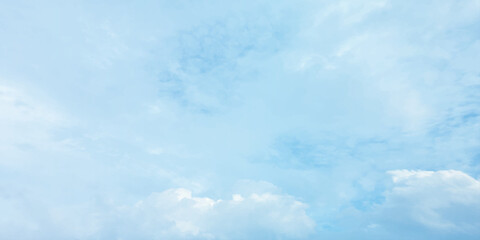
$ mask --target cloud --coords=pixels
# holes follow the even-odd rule
[[[269,238],[275,237],[282,238],[302,238],[313,232],[315,225],[314,221],[306,214],[307,205],[288,195],[279,194],[268,192],[260,192],[244,195],[236,193],[229,199],[215,199],[207,197],[200,197],[192,196],[192,191],[182,188],[176,188],[157,193],[153,193],[146,199],[138,202],[133,206],[120,210],[128,220],[127,229],[143,234],[152,239],[186,239],[245,239],[262,236]]]
[[[0,196],[0,209],[8,215],[0,215],[0,236],[5,238],[28,239],[34,239],[38,236],[42,239],[63,239],[67,238],[84,239],[244,239],[260,238],[269,239],[303,239],[314,233],[315,223],[306,213],[308,205],[289,195],[278,193],[273,185],[263,182],[246,181],[239,184],[243,186],[228,198],[221,199],[217,198],[195,196],[190,190],[183,188],[171,188],[164,191],[151,193],[148,197],[131,204],[120,204],[116,202],[101,202],[89,200],[68,204],[52,202],[48,203],[41,199],[37,199],[38,203],[33,206],[29,204],[27,198],[21,201],[17,198],[5,197]],[[250,184],[250,189],[244,185]]]
[[[342,235],[347,239],[357,238],[354,225],[369,233],[388,231],[379,239],[393,239],[398,232],[437,231],[468,232],[477,224],[475,201],[465,202],[473,192],[461,193],[461,201],[452,197],[452,190],[471,189],[461,184],[450,187],[438,171],[430,175],[414,171],[393,174],[398,181],[392,183],[384,173],[391,169],[456,169],[477,176],[480,171],[480,85],[478,28],[480,21],[479,1],[391,1],[387,0],[295,1],[148,1],[136,2],[112,1],[105,3],[79,1],[73,4],[52,1],[39,3],[20,1],[0,1],[0,79],[10,79],[9,84],[0,82],[0,206],[7,216],[0,217],[0,238],[28,238],[21,230],[26,229],[31,239],[68,239],[232,238],[257,239],[302,237],[336,239]],[[234,190],[230,188],[240,179],[258,179],[265,183],[250,182]],[[65,115],[72,118],[75,126],[65,126]],[[425,192],[442,196],[436,200]]]
[[[438,230],[446,232],[462,232],[479,233],[480,225],[480,181],[475,179],[463,172],[454,170],[431,171],[411,170],[395,170],[388,173],[392,175],[393,187],[386,192],[386,198],[381,207],[382,214],[391,221],[403,224],[416,224],[434,230]]]

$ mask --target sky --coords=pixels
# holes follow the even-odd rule
[[[254,1],[182,0],[172,1],[0,0],[0,240],[110,239],[114,240],[171,239],[223,240],[264,239],[480,239],[480,0],[338,0]]]

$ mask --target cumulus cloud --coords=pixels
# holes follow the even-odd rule
[[[463,172],[454,170],[432,171],[395,170],[390,172],[393,182],[393,187],[386,194],[386,199],[381,208],[382,214],[391,221],[403,224],[416,224],[434,230],[461,232],[477,232],[480,227],[480,181],[470,176]]]
[[[237,239],[307,238],[316,239],[358,239],[351,229],[365,228],[367,233],[387,231],[380,239],[394,239],[397,232],[432,231],[473,232],[478,226],[477,180],[454,171],[452,179],[442,172],[414,171],[393,171],[394,183],[386,179],[385,171],[392,169],[456,169],[477,177],[480,171],[480,84],[478,31],[480,15],[478,0],[452,1],[392,1],[388,0],[294,1],[155,1],[103,3],[80,1],[73,4],[55,0],[40,3],[19,0],[0,3],[0,171],[0,239],[194,239],[198,238]],[[240,179],[265,180],[262,184],[249,182],[233,191],[229,189]],[[64,126],[64,116],[68,116],[68,126]],[[408,239],[429,239],[416,236]]]
[[[176,188],[157,193],[153,193],[146,199],[138,202],[133,206],[121,209],[121,213],[129,219],[129,224],[137,230],[129,230],[145,233],[149,238],[158,239],[171,238],[204,239],[247,239],[254,234],[256,238],[263,236],[267,238],[277,237],[284,238],[300,238],[306,236],[313,231],[315,223],[306,213],[307,205],[297,200],[291,196],[267,192],[253,193],[249,195],[233,194],[230,199],[215,199],[207,197],[200,197],[192,196],[192,191],[182,188]]]
[[[214,198],[194,195],[191,190],[183,188],[171,188],[164,191],[151,193],[148,197],[131,203],[103,202],[87,200],[67,204],[55,202],[46,203],[41,197],[36,200],[42,204],[41,208],[33,206],[27,201],[17,201],[12,197],[0,195],[0,208],[5,214],[0,217],[0,237],[8,239],[63,239],[67,238],[80,239],[253,239],[261,238],[266,239],[306,239],[314,233],[315,222],[307,213],[308,206],[291,195],[279,193],[273,185],[263,182],[245,181],[252,186],[249,190],[246,186],[241,187],[227,198]]]

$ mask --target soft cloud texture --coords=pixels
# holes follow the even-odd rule
[[[23,208],[21,203],[12,201],[10,197],[0,199],[3,215],[0,222],[4,227],[0,233],[6,238],[36,239],[42,233],[41,229],[56,229],[57,233],[51,233],[53,238],[68,238],[91,239],[105,238],[114,239],[129,239],[133,238],[154,239],[244,239],[253,233],[259,237],[270,238],[293,239],[305,238],[314,232],[315,223],[306,213],[307,205],[288,195],[277,193],[271,188],[266,189],[260,184],[248,181],[250,191],[244,191],[244,195],[238,193],[232,194],[230,199],[214,199],[207,197],[193,197],[191,191],[183,188],[169,189],[162,192],[152,193],[147,198],[128,205],[102,204],[88,201],[81,204],[45,206],[43,219],[39,219],[28,210]],[[256,188],[273,191],[251,191]]]
[[[478,204],[476,200],[480,167],[480,43],[479,39],[480,5],[479,0],[447,1],[344,0],[340,1],[156,1],[21,1],[0,1],[0,212],[0,238],[5,239],[192,239],[353,239],[478,239]]]
[[[253,232],[259,237],[288,239],[302,238],[313,232],[314,226],[314,221],[305,214],[306,205],[287,195],[280,195],[267,192],[261,193],[253,193],[249,195],[233,194],[231,199],[219,199],[215,200],[207,197],[192,197],[191,191],[184,189],[170,189],[160,193],[154,193],[146,199],[136,203],[132,208],[122,209],[130,214],[127,221],[135,220],[131,223],[140,232],[144,232],[147,238],[212,239],[243,239]],[[131,228],[130,224],[126,224],[125,229]]]
[[[411,221],[429,228],[436,229],[447,232],[467,232],[479,234],[478,230],[480,226],[480,181],[460,171],[451,170],[445,171],[419,171],[398,170],[388,172],[392,175],[394,187],[386,193],[386,200],[382,207],[389,215],[392,221],[400,221],[406,224]]]

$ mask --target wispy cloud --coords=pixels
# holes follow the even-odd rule
[[[127,239],[149,238],[248,239],[320,238],[333,239],[400,239],[399,232],[407,232],[410,239],[445,236],[461,239],[475,238],[478,219],[470,213],[477,213],[475,198],[480,168],[480,80],[479,1],[316,1],[258,1],[234,2],[210,0],[199,2],[190,1],[98,2],[79,1],[74,3],[17,1],[0,3],[0,204],[7,216],[0,217],[0,238],[19,239],[111,238],[117,236]],[[196,208],[204,203],[213,203],[207,212]]]

